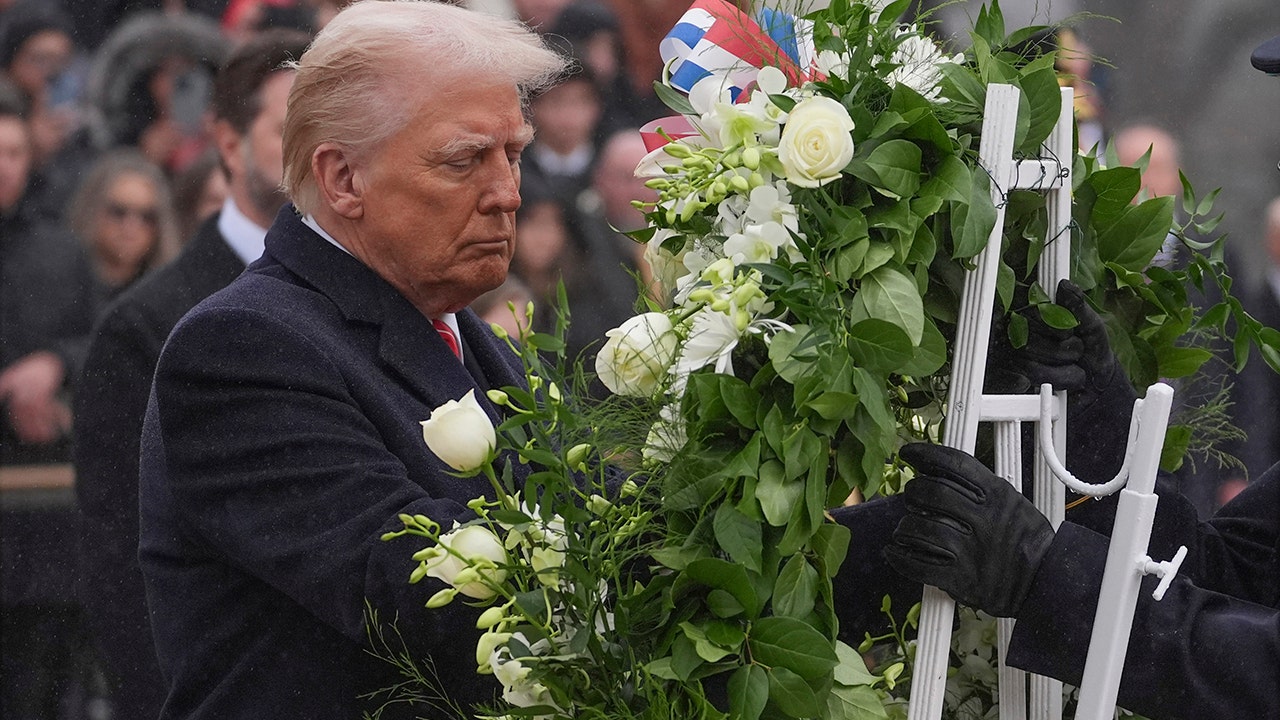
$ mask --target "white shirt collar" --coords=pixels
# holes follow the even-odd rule
[[[545,145],[534,144],[530,149],[534,156],[538,166],[550,175],[565,176],[573,176],[582,174],[588,169],[593,158],[593,150],[589,143],[581,146],[567,154],[560,154]]]
[[[313,216],[309,214],[302,217],[302,222],[331,244],[351,256],[351,253],[317,223]],[[459,359],[461,360],[464,351],[462,347],[461,334],[456,315],[455,313],[444,313],[438,317],[452,329],[455,337],[459,339]]]
[[[258,259],[264,252],[264,241],[267,229],[260,226],[243,214],[229,195],[225,200],[217,222],[218,229],[227,244],[240,259],[247,265]]]

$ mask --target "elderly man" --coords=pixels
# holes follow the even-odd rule
[[[174,329],[160,357],[144,430],[140,489],[141,559],[159,661],[169,687],[164,718],[355,717],[380,705],[374,694],[401,681],[392,666],[368,653],[367,609],[397,630],[413,655],[430,658],[439,683],[461,704],[490,699],[493,689],[474,674],[475,614],[460,602],[441,612],[423,609],[423,589],[407,585],[414,542],[380,542],[402,513],[425,514],[445,526],[469,513],[464,503],[478,493],[474,480],[456,478],[423,444],[418,425],[434,408],[471,390],[518,383],[523,376],[515,357],[466,306],[478,295],[503,283],[513,248],[513,216],[519,204],[520,156],[533,134],[521,111],[527,96],[560,76],[565,62],[520,24],[433,2],[360,2],[332,19],[298,63],[283,130],[285,187],[294,204],[283,209],[268,232],[264,256],[229,286],[197,306]]]
[[[140,438],[152,378],[163,343],[180,318],[201,300],[230,283],[262,253],[267,227],[286,200],[280,190],[282,149],[281,130],[294,73],[282,65],[303,55],[311,36],[298,31],[274,30],[263,33],[235,50],[216,76],[212,101],[215,133],[223,167],[227,170],[229,193],[220,212],[201,227],[176,260],[144,279],[107,308],[94,331],[74,405],[76,488],[79,507],[84,517],[80,580],[82,597],[105,668],[114,713],[121,717],[157,717],[165,695],[155,658],[138,560],[138,471]]]

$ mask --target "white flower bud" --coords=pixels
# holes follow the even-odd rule
[[[459,401],[451,400],[432,411],[430,418],[421,422],[423,437],[429,449],[448,465],[459,472],[473,474],[490,461],[496,445],[496,435],[493,423],[478,402],[473,388]]]
[[[471,525],[453,530],[440,538],[439,544],[453,551],[445,553],[427,565],[426,575],[439,579],[453,586],[458,592],[475,599],[486,600],[495,596],[496,591],[489,585],[504,582],[507,573],[500,566],[507,562],[507,555],[502,543],[488,528],[480,525]]]

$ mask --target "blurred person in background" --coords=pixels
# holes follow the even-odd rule
[[[110,699],[118,717],[159,717],[165,685],[156,659],[137,556],[139,530],[138,511],[139,444],[151,378],[167,335],[183,314],[207,296],[226,285],[262,254],[266,227],[286,200],[279,189],[282,171],[281,131],[294,72],[281,66],[302,56],[311,36],[297,31],[266,30],[236,49],[215,78],[212,94],[213,128],[220,165],[228,177],[226,197],[190,239],[177,259],[139,282],[105,310],[94,331],[75,403],[77,497],[85,528],[80,553],[81,595],[106,672]]]
[[[0,72],[16,85],[24,97],[33,146],[34,184],[31,191],[37,194],[42,213],[61,218],[82,172],[95,155],[85,144],[82,129],[84,120],[81,106],[83,79],[83,57],[78,56],[73,39],[70,19],[54,5],[38,0],[26,0],[5,13],[4,29],[0,33]]]
[[[185,169],[211,143],[207,114],[212,77],[231,47],[214,20],[191,13],[170,14],[142,13],[131,17],[114,30],[94,55],[86,87],[90,127],[95,147],[107,149],[123,146],[135,147],[171,175]]]
[[[535,184],[540,183],[554,193],[566,206],[575,203],[579,194],[588,188],[596,155],[596,133],[603,109],[599,92],[590,70],[582,66],[578,72],[530,101],[529,116],[537,132],[534,141],[525,152],[522,169],[524,179]]]
[[[1237,453],[1247,468],[1263,468],[1280,461],[1280,377],[1255,353],[1237,380],[1233,394],[1236,421],[1248,436]],[[1280,329],[1280,196],[1266,206],[1262,230],[1267,262],[1263,283],[1243,296],[1247,311],[1266,326]],[[1243,488],[1245,477],[1234,477],[1225,482],[1219,492],[1229,496]]]
[[[485,322],[501,326],[508,335],[514,338],[520,337],[521,333],[529,329],[526,313],[528,304],[536,300],[529,288],[514,274],[509,274],[506,281],[498,287],[479,296],[469,307]]]
[[[50,157],[60,148],[72,128],[73,116],[64,102],[75,98],[60,96],[58,83],[70,66],[75,51],[70,20],[55,7],[27,3],[10,11],[14,14],[6,24],[6,30],[0,38],[0,66],[26,97],[28,105],[28,118],[33,134],[35,158],[37,165]]]
[[[658,108],[642,103],[626,71],[626,59],[617,18],[611,10],[596,0],[574,0],[560,12],[547,34],[550,41],[560,46],[564,53],[576,59],[579,64],[589,70],[601,100],[602,112],[596,126],[595,142],[598,146],[616,132],[625,128],[637,127],[651,120],[670,113],[664,107]]]
[[[22,113],[24,106],[19,90],[0,79],[0,466],[64,463],[69,457],[70,412],[67,399],[94,313],[92,273],[82,248],[60,224],[41,213],[31,192],[33,155],[31,131]],[[67,533],[75,533],[73,516],[60,509],[3,504],[0,509],[0,714],[4,718],[55,718],[83,690],[84,644],[71,574],[65,565]]]
[[[571,0],[510,0],[516,17],[533,29],[544,33],[549,30],[564,7],[568,5]],[[467,3],[453,3],[465,5]]]
[[[228,193],[226,175],[216,148],[210,148],[174,178],[173,185],[174,208],[178,219],[180,241],[184,243],[192,237],[199,226],[222,207]]]
[[[0,404],[4,411],[0,421],[0,464],[22,464],[66,460],[70,418],[64,396],[80,362],[95,310],[92,272],[83,248],[59,223],[44,214],[34,193],[32,136],[20,94],[11,86],[0,82]]]
[[[90,169],[79,188],[68,211],[69,228],[87,246],[103,304],[112,299],[150,270],[163,264],[175,256],[179,247],[178,226],[168,182],[162,171],[141,154],[132,150],[117,150],[101,156]]]

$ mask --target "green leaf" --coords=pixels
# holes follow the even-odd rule
[[[699,655],[694,641],[684,634],[676,636],[672,644],[671,655],[672,660],[671,668],[679,681],[686,682],[698,667],[704,664],[704,660]]]
[[[929,178],[920,189],[920,196],[933,195],[948,201],[963,202],[967,201],[969,196],[969,189],[972,182],[972,175],[965,163],[955,156],[946,155],[930,174]]]
[[[845,282],[860,276],[864,261],[871,246],[870,237],[862,237],[837,251],[832,262],[834,275],[837,280]],[[865,236],[867,231],[865,215],[862,219],[862,231]]]
[[[990,196],[990,177],[984,172],[974,172],[967,203],[953,203],[951,218],[953,241],[952,257],[958,259],[972,257],[976,255],[985,247],[996,224],[997,214]]]
[[[645,665],[646,671],[650,674],[661,679],[670,680],[675,681],[679,679],[672,667],[672,659],[669,655],[655,660]]]
[[[1163,378],[1171,379],[1185,377],[1192,375],[1206,362],[1213,357],[1213,353],[1207,349],[1184,347],[1170,347],[1157,352],[1159,375]]]
[[[1024,153],[1039,154],[1040,144],[1046,140],[1058,121],[1061,110],[1061,90],[1056,73],[1052,66],[1046,66],[1022,76],[1018,84],[1029,105],[1029,125],[1027,134],[1020,148]]]
[[[911,358],[914,353],[913,345],[905,330],[897,324],[889,321],[873,318],[869,318],[853,325],[849,330],[849,352],[858,364],[873,370],[884,372],[895,371]]]
[[[759,481],[756,486],[756,497],[769,524],[778,527],[783,526],[790,517],[795,506],[799,501],[803,493],[803,484],[793,480],[786,480],[782,464],[775,460],[770,460],[761,465]]]
[[[1070,329],[1076,327],[1079,323],[1078,319],[1067,309],[1058,305],[1050,303],[1041,303],[1036,306],[1041,318],[1049,327],[1059,329]]]
[[[1003,15],[997,2],[990,5],[983,5],[979,12],[972,31],[976,39],[982,39],[986,45],[993,47],[1002,44],[1005,38],[1005,27]]]
[[[716,617],[725,618],[735,617],[744,613],[746,608],[731,594],[721,589],[714,589],[708,593],[706,601],[707,607]]]
[[[980,113],[985,106],[986,86],[968,65],[953,63],[944,63],[939,66],[943,74],[943,78],[940,84],[941,93],[955,104],[967,106],[973,113]]]
[[[713,528],[716,540],[722,549],[729,554],[730,558],[753,572],[761,572],[761,561],[762,547],[761,528],[759,524],[738,510],[732,505],[725,503],[718,508],[714,517]]]
[[[897,426],[896,421],[888,404],[888,398],[882,380],[863,368],[854,368],[851,377],[860,397],[859,409],[866,412],[883,435],[890,436],[895,435]],[[878,463],[883,462],[884,456],[874,459]],[[863,437],[864,442],[872,439]]]
[[[775,667],[768,669],[769,699],[784,713],[791,717],[800,718],[816,717],[822,710],[823,705],[814,691],[802,677],[784,667]]]
[[[731,716],[743,720],[758,720],[765,706],[769,695],[769,685],[767,671],[758,665],[753,664],[738,668],[729,679],[728,690]]]
[[[812,551],[817,554],[827,577],[834,577],[843,563],[849,549],[851,531],[846,527],[838,523],[827,522],[818,527],[810,543]]]
[[[855,159],[850,165],[850,173],[897,198],[911,197],[920,186],[920,179],[922,154],[919,146],[909,140],[890,140],[874,148],[864,160]]]
[[[804,618],[813,612],[818,592],[819,575],[815,569],[808,563],[803,554],[797,554],[792,556],[784,566],[778,577],[774,594],[773,605],[774,615],[796,618]]]
[[[811,408],[821,417],[830,420],[843,420],[852,417],[857,408],[858,398],[855,394],[844,392],[831,391],[823,393],[806,404]]]
[[[686,97],[666,84],[659,81],[654,81],[654,87],[655,95],[668,107],[677,113],[683,115],[698,115]]]
[[[863,658],[856,650],[843,642],[837,641],[835,649],[839,664],[835,667],[833,677],[835,683],[847,686],[872,685],[879,679],[869,671]]]
[[[914,346],[920,343],[923,334],[924,316],[923,302],[914,280],[896,267],[885,266],[863,278],[859,294],[870,317],[889,322],[904,331]]]
[[[712,641],[701,627],[691,622],[682,622],[679,627],[693,644],[698,657],[705,662],[714,663],[738,652],[738,647],[733,645],[724,645]]]
[[[761,401],[760,395],[744,381],[733,376],[716,373],[715,377],[719,378],[720,392],[726,406],[735,419],[746,429],[756,429],[755,417],[757,409]]]
[[[752,657],[755,661],[772,668],[785,668],[808,680],[817,679],[832,671],[837,663],[837,658],[830,640],[807,623],[793,618],[772,616],[759,619],[752,624],[748,640]]]
[[[1135,167],[1121,166],[1095,172],[1089,176],[1088,181],[1096,196],[1093,202],[1092,216],[1095,223],[1104,224],[1114,222],[1130,207],[1141,186],[1141,172]]]
[[[1008,316],[1007,333],[1011,346],[1016,349],[1025,347],[1029,338],[1029,323],[1026,317],[1020,314],[1015,314]]]
[[[833,688],[827,699],[827,720],[888,720],[888,714],[876,690],[868,685],[859,685],[855,686],[838,686]]]
[[[812,430],[804,426],[800,426],[784,441],[784,473],[787,478],[798,478],[807,473],[809,468],[823,451],[823,444]]]
[[[901,374],[918,377],[930,375],[936,372],[943,366],[947,359],[947,349],[945,339],[933,321],[926,316],[921,341],[914,351],[912,358],[897,370]]]
[[[704,558],[690,562],[681,575],[692,581],[710,588],[720,589],[730,594],[744,609],[749,617],[756,617],[763,607],[763,599],[758,596],[745,568],[739,565],[717,558]]]
[[[1153,199],[1127,209],[1117,221],[1098,234],[1099,257],[1104,263],[1111,262],[1135,272],[1141,272],[1150,262],[1165,241],[1173,224],[1173,197],[1162,197]]]
[[[798,325],[793,328],[793,332],[781,332],[775,335],[769,345],[769,358],[779,376],[793,384],[811,369],[818,356],[814,348],[819,337],[808,326]]]
[[[1160,468],[1167,472],[1174,472],[1181,467],[1193,434],[1192,427],[1185,425],[1171,425],[1167,429],[1160,457]]]

